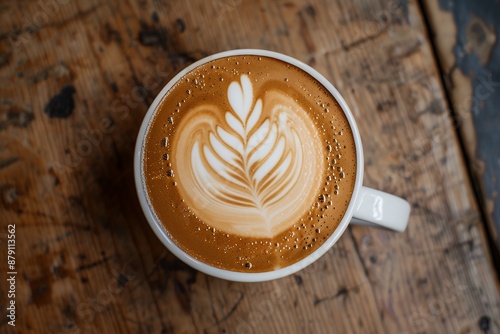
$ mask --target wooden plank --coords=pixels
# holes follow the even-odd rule
[[[500,301],[485,243],[481,219],[460,152],[419,7],[413,2],[296,0],[290,1],[176,1],[168,2],[128,0],[105,3],[80,1],[44,7],[37,2],[9,2],[1,5],[0,56],[0,199],[1,238],[6,236],[6,223],[17,224],[17,331],[22,332],[64,333],[163,332],[251,333],[312,332],[387,333],[499,332]],[[340,89],[354,112],[364,141],[366,164],[365,184],[408,198],[413,211],[407,232],[399,233],[353,226],[332,250],[310,267],[293,276],[273,282],[253,284],[232,283],[206,276],[183,265],[167,252],[148,227],[137,202],[133,181],[132,156],[136,133],[149,104],[162,87],[177,71],[204,55],[239,47],[263,48],[287,53],[314,66]],[[45,113],[46,105],[56,96],[65,102]],[[15,332],[2,316],[0,326],[2,332]],[[0,284],[1,307],[7,302],[5,284]],[[6,273],[6,261],[2,255],[0,272]]]
[[[500,165],[500,120],[496,109],[500,102],[500,46],[498,39],[500,28],[498,17],[500,10],[500,4],[492,0],[478,2],[472,1],[449,1],[425,0],[424,4],[428,15],[434,41],[452,105],[452,109],[456,118],[455,126],[462,137],[474,183],[480,194],[479,199],[493,240],[496,254],[500,254],[500,237],[498,233],[500,226],[500,205],[498,173]]]

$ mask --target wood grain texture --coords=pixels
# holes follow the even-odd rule
[[[455,116],[455,126],[462,137],[463,145],[466,151],[474,182],[480,194],[479,200],[489,227],[496,253],[500,255],[500,236],[498,232],[500,228],[500,183],[497,178],[500,165],[500,139],[498,111],[500,100],[500,45],[498,41],[500,33],[500,26],[497,15],[500,11],[500,4],[492,0],[479,2],[471,1],[449,1],[427,0],[423,2],[428,16],[438,56],[451,102],[451,108]]]
[[[460,150],[419,7],[415,2],[298,0],[276,1],[163,1],[137,0],[100,2],[56,0],[49,5],[26,1],[0,4],[0,134],[1,248],[5,246],[6,224],[17,224],[17,333],[462,333],[499,333],[500,297],[484,240],[485,232]],[[139,207],[133,182],[132,155],[140,122],[155,95],[181,68],[210,53],[244,47],[274,50],[294,56],[321,71],[341,92],[353,111],[364,140],[365,184],[407,198],[413,209],[406,233],[352,226],[326,255],[300,273],[277,281],[253,284],[234,283],[208,277],[185,266],[164,248],[151,231]],[[0,308],[6,309],[6,284],[0,284]],[[1,316],[0,332],[16,333]],[[3,248],[0,273],[8,271]],[[64,99],[48,108],[49,101],[62,94]]]

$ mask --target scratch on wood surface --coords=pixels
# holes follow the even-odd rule
[[[386,24],[385,26],[375,33],[358,39],[350,43],[346,43],[342,40],[340,41],[342,47],[344,51],[348,51],[363,44],[376,40],[379,36],[383,35],[388,29],[390,25]]]
[[[218,325],[223,322],[230,318],[235,312],[243,299],[244,299],[245,294],[242,292],[241,292],[238,298],[231,308],[230,309],[225,315],[220,318],[222,319],[217,320],[216,325]]]
[[[54,237],[51,237],[45,240],[40,240],[30,245],[30,250],[34,251],[38,248],[47,249],[49,245],[50,244],[54,243],[58,243],[75,234],[75,231],[69,230],[65,232]]]
[[[392,58],[403,58],[408,57],[415,53],[419,51],[421,44],[422,46],[422,41],[418,39],[416,40],[409,42],[411,43],[401,45],[399,46],[395,46],[389,52],[389,57]]]
[[[369,279],[369,272],[365,262],[364,261],[363,257],[362,257],[360,252],[358,243],[354,237],[351,230],[349,230],[349,235],[353,243],[354,249],[358,258],[359,261],[363,269],[363,271],[367,279]]]
[[[30,38],[35,34],[37,34],[40,30],[50,28],[60,28],[65,26],[70,23],[74,23],[89,16],[102,7],[106,5],[106,3],[102,3],[89,8],[83,11],[78,10],[76,14],[66,19],[59,21],[51,21],[48,23],[43,25],[41,24],[36,24],[36,22],[30,22],[28,18],[27,24],[21,25],[21,27],[8,32],[4,33],[0,35],[0,40],[8,39],[11,40],[14,38],[19,38],[19,36],[23,34],[27,34],[31,35]],[[56,12],[52,14],[55,16]],[[46,13],[42,12],[36,12],[39,13]]]
[[[19,157],[12,157],[2,160],[0,160],[0,169],[6,168],[7,167],[13,164],[19,160]]]
[[[410,116],[413,121],[417,121],[418,119],[424,115],[428,114],[435,115],[441,115],[446,112],[443,103],[443,101],[439,98],[437,98],[430,101],[423,110],[420,110],[416,111],[416,115],[412,115]]]
[[[144,281],[149,279],[154,272],[156,272],[157,269],[160,268],[161,261],[163,261],[167,252],[167,250],[164,250],[162,254],[160,256],[155,262],[151,269],[145,273],[143,280]],[[131,288],[134,289],[134,287]],[[140,281],[139,282],[140,284]]]
[[[108,256],[100,260],[95,261],[87,264],[81,265],[75,269],[78,272],[90,269],[96,267],[105,263],[112,257]]]
[[[348,296],[348,295],[351,291],[355,292],[359,292],[359,287],[355,287],[348,289],[344,287],[341,287],[335,295],[321,298],[318,298],[316,295],[313,300],[313,305],[316,306],[319,304],[324,303],[322,302],[333,300],[337,298],[342,297],[344,301]]]

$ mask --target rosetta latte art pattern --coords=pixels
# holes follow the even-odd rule
[[[178,126],[173,145],[175,171],[181,196],[194,214],[211,227],[230,233],[242,236],[271,238],[297,222],[297,218],[309,210],[318,197],[324,162],[321,150],[321,142],[312,121],[305,110],[286,93],[278,90],[266,90],[258,97],[248,76],[242,75],[239,82],[231,82],[227,90],[228,110],[222,110],[221,106],[206,104],[197,106],[188,112]]]

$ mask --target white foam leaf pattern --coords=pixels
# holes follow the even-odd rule
[[[238,134],[243,138],[244,136],[244,127],[241,123],[235,116],[228,112],[228,113],[225,114],[226,121],[229,126]]]
[[[304,110],[290,98],[281,92],[272,91],[255,100],[252,84],[248,76],[242,75],[239,82],[230,83],[227,97],[231,110],[225,111],[222,123],[203,111],[203,106],[192,112],[203,116],[186,123],[186,129],[176,141],[179,185],[185,199],[196,214],[208,224],[224,231],[245,236],[272,237],[286,228],[311,205],[306,199],[317,197],[315,192],[321,178],[317,165],[321,160],[319,151],[321,143],[315,134],[314,125]],[[186,148],[190,154],[185,156]]]
[[[249,118],[247,123],[245,135],[248,135],[249,132],[252,131],[254,127],[257,123],[261,115],[262,111],[262,101],[260,98],[256,103],[256,104],[252,113]]]
[[[250,79],[244,74],[241,78],[241,85],[235,81],[231,83],[228,89],[228,98],[231,106],[236,114],[242,122],[242,123],[246,123],[247,117],[252,105],[253,101],[253,91]]]
[[[265,120],[249,138],[247,142],[247,146],[246,149],[248,153],[251,153],[254,149],[263,144],[264,144],[268,137],[274,135],[275,139],[277,134],[277,129],[274,124],[271,124],[269,120]],[[272,129],[270,128],[275,127]]]
[[[237,152],[242,152],[240,151],[244,150],[244,146],[242,142],[237,139],[236,137],[229,133],[221,127],[217,127],[217,133],[221,139],[227,146],[232,148],[233,150]]]

